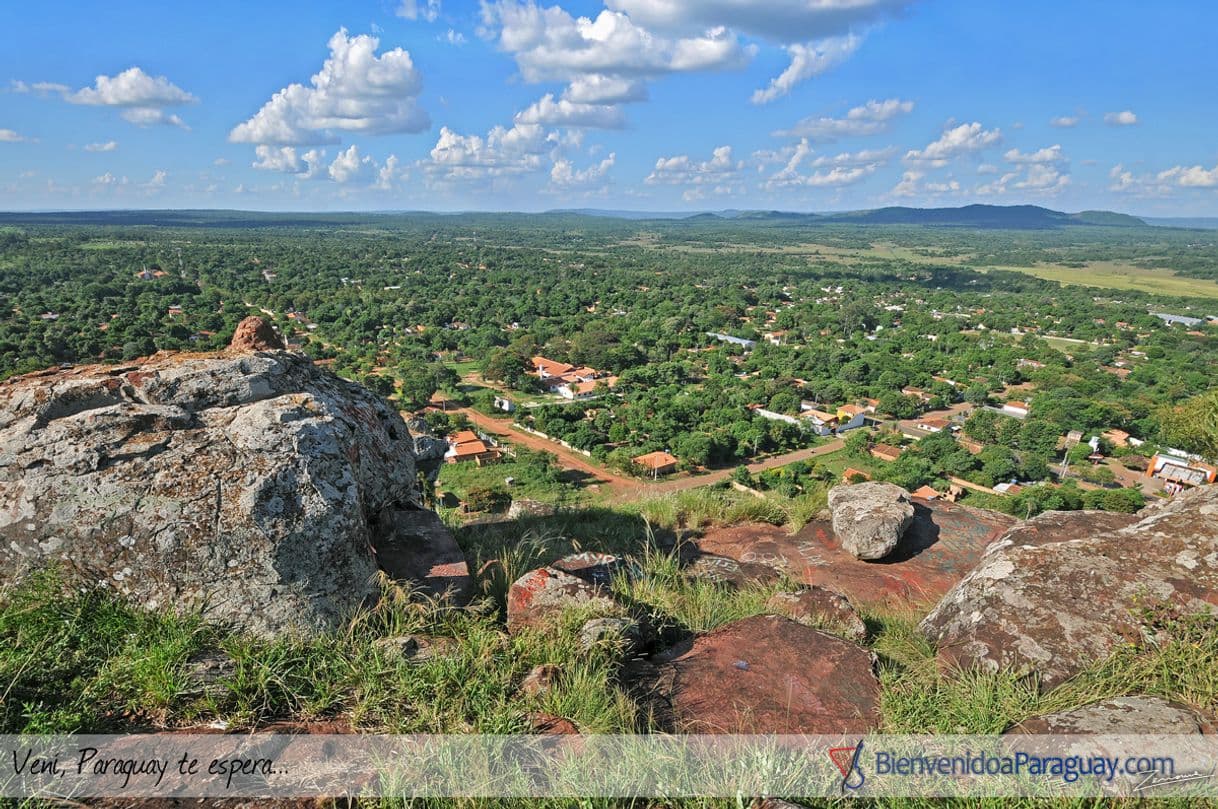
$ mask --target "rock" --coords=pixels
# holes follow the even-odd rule
[[[609,613],[620,612],[619,608],[606,589],[553,567],[546,567],[531,571],[518,579],[511,585],[507,598],[507,627],[510,634],[525,628],[539,629],[555,621],[562,611],[576,607],[589,607]]]
[[[1012,516],[940,501],[928,502],[914,498],[915,519],[895,551],[879,563],[859,560],[844,550],[828,521],[813,521],[793,535],[781,527],[764,524],[748,524],[712,529],[696,542],[701,552],[742,565],[770,567],[803,584],[823,586],[846,595],[854,605],[907,610],[912,606],[925,604],[925,612],[979,563],[986,547],[1017,522]]]
[[[670,709],[669,721],[675,731],[691,733],[794,734],[857,734],[877,728],[880,688],[873,655],[858,645],[779,616],[755,616],[728,625],[684,643],[654,658],[650,669],[641,666],[634,671],[647,673],[652,691],[658,691]]]
[[[1045,514],[1013,528],[989,549],[977,567],[952,589],[920,625],[925,636],[937,645],[940,664],[993,671],[1008,669],[1037,675],[1042,687],[1050,690],[1088,666],[1108,657],[1121,643],[1140,639],[1143,629],[1137,617],[1145,610],[1167,605],[1177,616],[1201,612],[1218,605],[1218,486],[1206,486],[1176,496],[1171,502],[1142,510],[1137,516],[1087,513]]]
[[[1028,718],[1007,730],[1007,734],[1053,735],[1169,735],[1214,733],[1215,729],[1205,718],[1187,706],[1155,697],[1136,696],[1111,699],[1067,711]]]
[[[378,530],[385,512],[416,507],[419,496],[412,444],[399,414],[383,399],[312,364],[305,356],[279,351],[206,355],[162,353],[134,364],[78,367],[26,375],[0,382],[0,585],[19,581],[33,568],[55,563],[71,586],[109,588],[140,607],[202,612],[207,619],[260,635],[316,631],[337,626],[355,609],[378,597],[376,582]]]
[[[374,646],[382,650],[391,658],[423,662],[428,660],[456,655],[460,649],[460,643],[456,638],[412,634],[412,635],[393,636],[379,639],[374,642]]]
[[[523,694],[532,697],[538,697],[552,690],[557,683],[562,673],[561,667],[556,664],[541,664],[530,670],[521,683],[520,690]]]
[[[545,735],[565,736],[579,734],[578,728],[571,720],[551,714],[542,712],[532,712],[525,717],[533,733]]]
[[[235,353],[283,350],[285,346],[284,342],[269,323],[257,316],[250,316],[242,320],[237,326],[229,345],[228,350]]]
[[[732,589],[739,589],[751,586],[772,584],[782,580],[782,573],[773,567],[755,562],[739,561],[723,556],[707,553],[700,553],[694,557],[684,569],[684,574],[689,578],[700,579],[722,585]]]
[[[645,644],[644,631],[638,622],[628,618],[607,617],[588,620],[581,628],[578,637],[580,647],[587,651],[597,648],[609,646],[615,649],[621,657],[628,657],[640,651]]]
[[[610,584],[614,575],[626,569],[624,561],[618,557],[610,554],[589,551],[566,556],[553,563],[552,567],[582,579],[591,583],[606,586]]]
[[[184,693],[191,696],[200,696],[212,699],[221,699],[230,692],[226,681],[231,679],[237,669],[237,662],[224,651],[216,649],[208,649],[195,654],[185,662],[185,684]]]
[[[767,609],[792,619],[806,626],[821,627],[838,630],[844,637],[857,642],[865,640],[868,633],[864,622],[849,600],[843,595],[821,587],[812,586],[793,592],[776,593],[767,603]]]
[[[842,548],[858,559],[869,560],[882,559],[894,550],[905,531],[912,524],[915,512],[909,494],[893,484],[869,482],[855,485],[837,486],[830,490],[828,499],[834,532],[841,542]]]
[[[436,513],[428,510],[391,508],[381,515],[378,525],[379,540],[375,549],[378,564],[391,578],[415,582],[418,590],[425,596],[443,598],[457,605],[465,605],[473,595],[474,583],[463,554],[450,530],[445,526]]]
[[[557,510],[553,504],[527,499],[513,499],[507,513],[507,518],[513,520],[525,517],[544,517],[554,515]]]

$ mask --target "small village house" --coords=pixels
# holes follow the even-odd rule
[[[679,461],[676,457],[665,451],[656,451],[633,457],[632,462],[641,467],[654,478],[675,472]]]

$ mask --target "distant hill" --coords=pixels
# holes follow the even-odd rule
[[[1147,221],[1130,215],[1104,211],[1087,211],[1071,214],[1031,205],[999,206],[978,204],[954,208],[889,207],[849,212],[816,213],[769,210],[739,210],[668,212],[585,209],[548,211],[544,213],[482,212],[442,213],[418,211],[376,212],[264,212],[217,210],[142,210],[35,212],[0,212],[0,225],[61,225],[267,228],[393,226],[427,222],[534,226],[541,221],[577,223],[579,218],[631,221],[668,221],[680,226],[770,226],[784,228],[816,227],[826,225],[877,225],[954,227],[992,229],[1053,229],[1072,226],[1147,227]],[[1217,227],[1218,220],[1194,220],[1156,220],[1156,224],[1184,227]]]
[[[825,221],[891,225],[899,224],[1010,229],[1043,229],[1082,225],[1118,226],[1122,227],[1145,226],[1145,222],[1133,216],[1105,211],[1087,211],[1071,214],[1031,205],[1001,206],[975,204],[956,208],[928,208],[888,207],[873,210],[834,214],[825,217]]]
[[[888,207],[877,209],[823,214],[772,210],[731,210],[683,213],[608,211],[589,209],[550,212],[637,220],[644,219],[669,219],[692,223],[728,220],[734,222],[770,222],[780,224],[807,225],[844,223],[871,225],[914,225],[1003,229],[1046,229],[1075,226],[1139,227],[1148,224],[1141,219],[1130,215],[1106,211],[1085,211],[1071,214],[1033,205],[1002,206],[975,204],[961,207],[941,208]]]

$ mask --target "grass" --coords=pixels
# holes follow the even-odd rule
[[[578,550],[600,550],[630,557],[632,576],[617,576],[611,585],[620,602],[647,614],[654,625],[682,633],[703,632],[764,611],[772,593],[793,586],[791,581],[734,590],[685,577],[669,547],[682,529],[761,517],[777,520],[793,507],[727,491],[705,488],[642,503],[633,509],[588,508],[508,523],[459,527],[456,534],[477,573],[479,596],[470,608],[458,610],[383,581],[384,597],[377,607],[353,614],[341,627],[316,639],[243,637],[193,617],[137,611],[105,593],[66,591],[50,570],[0,594],[0,733],[96,732],[194,726],[219,720],[234,728],[254,728],[273,721],[332,722],[369,732],[498,733],[528,732],[530,712],[542,711],[568,718],[587,733],[618,733],[649,729],[649,718],[620,683],[612,648],[581,649],[576,636],[589,611],[568,611],[553,627],[509,636],[502,625],[508,584],[528,570]],[[1029,716],[1121,695],[1153,694],[1218,714],[1218,617],[1147,613],[1142,619],[1155,641],[1126,646],[1047,695],[1016,673],[943,672],[935,663],[933,647],[916,630],[922,611],[864,613],[879,666],[883,733],[997,733]],[[212,689],[199,689],[187,673],[198,654],[218,651],[232,659],[232,669]],[[563,670],[555,688],[539,696],[525,695],[518,686],[531,667],[554,662]],[[622,806],[609,800],[563,801],[480,800],[444,802],[443,806]],[[437,653],[425,659],[406,659],[391,640],[407,635],[430,638]],[[747,806],[743,799],[630,803],[634,806]],[[884,806],[931,806],[931,801],[883,801]],[[433,801],[412,801],[410,805],[442,805]]]
[[[1132,290],[1162,296],[1218,299],[1218,282],[1180,276],[1168,269],[1150,269],[1118,261],[1087,261],[1084,267],[1071,267],[1060,264],[1038,263],[1031,266],[999,266],[991,269],[1018,272],[1065,284],[1120,290]]]

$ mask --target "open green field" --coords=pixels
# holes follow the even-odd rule
[[[1058,264],[1038,264],[1031,266],[1001,266],[994,269],[1018,272],[1065,284],[1120,290],[1133,290],[1158,295],[1218,299],[1218,283],[1209,280],[1180,277],[1169,270],[1144,268],[1121,262],[1107,261],[1087,262],[1086,267],[1071,267]]]

